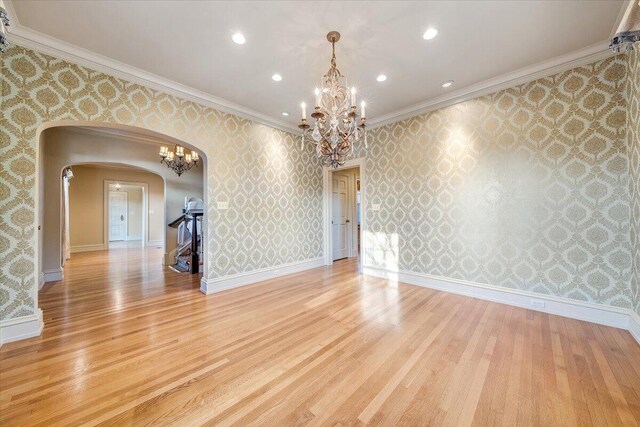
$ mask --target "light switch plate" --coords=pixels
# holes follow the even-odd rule
[[[217,208],[220,210],[224,210],[228,209],[228,202],[217,202]]]
[[[380,206],[382,205],[378,204],[372,204],[372,210],[375,211],[380,211]]]

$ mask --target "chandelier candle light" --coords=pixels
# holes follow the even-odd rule
[[[184,147],[177,145],[175,147],[175,151],[169,151],[166,146],[162,146],[159,153],[161,159],[161,163],[164,163],[179,176],[186,171],[190,170],[193,166],[197,166],[199,160],[199,156],[197,152],[193,151],[190,153],[185,153]]]
[[[335,43],[340,39],[340,34],[336,31],[332,31],[327,34],[327,39],[332,45],[331,69],[323,76],[322,87],[315,89],[315,106],[311,116],[315,121],[312,128],[307,122],[306,103],[301,103],[302,113],[301,123],[298,127],[302,130],[302,138],[301,149],[303,149],[305,141],[309,141],[315,148],[317,155],[322,158],[324,165],[336,168],[343,165],[351,153],[355,143],[363,140],[367,149],[367,137],[365,127],[366,118],[364,100],[361,104],[360,119],[357,118],[356,90],[353,86],[349,91],[345,78],[336,67]]]

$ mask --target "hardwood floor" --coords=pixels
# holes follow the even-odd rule
[[[461,296],[357,275],[355,262],[347,260],[333,265],[206,297],[198,291],[199,279],[158,267],[160,250],[134,248],[76,254],[65,270],[65,281],[44,287],[39,296],[46,322],[42,337],[4,345],[0,350],[0,425],[224,425],[490,425],[596,425],[640,425],[640,348],[629,332]]]

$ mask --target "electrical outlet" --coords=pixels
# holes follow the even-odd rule
[[[532,306],[540,308],[544,308],[545,306],[545,301],[537,299],[530,299],[530,303]]]
[[[217,202],[217,206],[218,210],[224,210],[228,209],[228,202]]]
[[[379,204],[372,204],[372,210],[375,211],[380,211],[381,205]]]

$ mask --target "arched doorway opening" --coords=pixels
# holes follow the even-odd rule
[[[163,246],[162,263],[171,265],[177,248],[176,235],[177,231],[167,225],[181,214],[187,197],[201,197],[206,205],[206,154],[191,145],[162,134],[137,127],[88,122],[67,121],[44,125],[39,131],[37,157],[39,173],[36,188],[38,242],[37,263],[41,274],[40,287],[46,281],[56,280],[64,275],[63,233],[64,221],[62,174],[67,166],[82,165],[106,165],[112,168],[132,168],[158,175],[164,182],[165,207],[162,217],[164,232],[161,238],[162,242],[152,242]],[[178,145],[198,153],[201,159],[199,166],[179,177],[170,169],[160,163],[159,150],[162,145],[172,147]],[[202,271],[207,272],[206,239],[202,238]],[[108,235],[105,221],[100,228],[103,236]],[[109,239],[100,242],[108,249]],[[203,235],[206,233],[206,221],[203,221]]]

